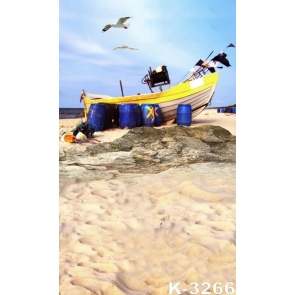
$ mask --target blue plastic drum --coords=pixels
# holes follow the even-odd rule
[[[136,121],[135,104],[123,104],[119,105],[119,124],[121,129],[125,129],[126,128],[131,129],[136,127]]]
[[[192,121],[192,108],[190,104],[179,104],[177,110],[177,125],[182,126],[190,126]]]
[[[157,126],[161,126],[162,122],[162,114],[160,106],[157,104],[152,105],[154,106],[154,115],[155,117],[154,126],[159,127]]]
[[[88,111],[87,118],[87,122],[93,125],[94,129],[95,132],[104,130],[105,119],[106,109],[106,105],[101,103],[97,103],[99,104],[91,104]]]
[[[141,106],[139,104],[135,104],[135,108],[136,120],[136,127],[138,127],[142,126],[142,115]]]
[[[154,105],[152,104],[143,104],[141,105],[142,115],[142,122],[143,126],[149,127],[153,127],[154,125],[155,120],[154,109]]]

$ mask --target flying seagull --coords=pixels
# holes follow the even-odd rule
[[[127,19],[132,18],[130,17],[123,17],[119,18],[119,19],[116,24],[108,24],[103,28],[102,32],[104,32],[111,28],[111,27],[118,28],[122,28],[127,29],[130,25],[129,23],[125,23]]]
[[[139,49],[132,48],[125,45],[121,46],[119,46],[113,49],[116,50],[121,50],[125,49],[132,50],[137,50]]]

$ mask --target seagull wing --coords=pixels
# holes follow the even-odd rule
[[[102,32],[104,32],[111,28],[111,25],[110,24],[106,25],[103,29]]]
[[[129,47],[127,48],[130,50],[139,50],[134,48]]]
[[[128,19],[132,17],[122,17],[118,19],[120,20],[117,21],[117,24],[122,24]]]

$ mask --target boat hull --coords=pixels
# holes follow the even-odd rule
[[[86,117],[91,104],[99,103],[122,104],[132,103],[141,105],[142,104],[157,104],[160,106],[162,114],[162,122],[164,123],[176,119],[177,115],[177,108],[179,104],[190,104],[192,107],[192,118],[193,118],[202,112],[210,102],[215,91],[218,80],[218,73],[216,72],[194,80],[181,83],[167,90],[155,93],[137,95],[120,97],[106,97],[105,95],[91,94],[86,93],[83,100],[84,101],[85,115]]]

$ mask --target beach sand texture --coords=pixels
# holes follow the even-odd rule
[[[210,287],[207,291],[214,295],[213,283],[220,282],[224,292],[226,283],[231,282],[235,287],[236,260],[236,165],[232,163],[202,163],[180,168],[173,168],[158,174],[137,175],[133,174],[119,174],[114,179],[72,183],[60,183],[59,211],[60,215],[60,255],[59,259],[60,273],[60,295],[91,294],[91,295],[142,294],[165,295],[169,294],[169,283],[181,282],[178,287],[182,294],[192,294],[196,291],[194,282],[199,284],[199,295],[207,287],[201,283],[208,282]],[[212,109],[204,111],[193,120],[192,127],[210,124],[224,127],[235,135],[235,115],[221,114]],[[128,130],[113,129],[95,133],[94,139],[104,142],[109,142],[125,134]],[[72,122],[76,125],[79,119],[60,119],[60,133],[71,126]],[[84,149],[86,144],[73,144],[60,142],[60,148],[66,149],[72,147]],[[174,290],[172,294],[177,294]]]

